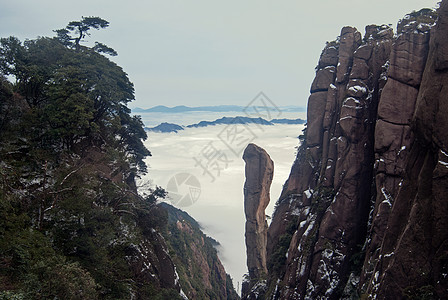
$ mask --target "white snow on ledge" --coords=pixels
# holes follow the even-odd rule
[[[367,93],[367,89],[365,87],[359,86],[353,86],[348,89],[348,90],[354,93],[362,92],[363,94]]]
[[[439,159],[438,163],[439,163],[447,168],[448,168],[448,163],[446,162],[440,161]]]
[[[385,199],[385,200],[382,201],[382,203],[385,203],[389,205],[389,207],[392,207],[391,198],[392,198],[391,196],[387,194],[385,187],[382,187],[381,190],[382,193]]]
[[[312,197],[313,191],[314,190],[308,189],[303,192],[307,198],[308,199],[310,199]]]

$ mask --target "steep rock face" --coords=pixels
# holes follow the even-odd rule
[[[166,203],[159,204],[168,212],[168,230],[166,237],[171,250],[170,254],[176,266],[176,270],[178,274],[178,281],[182,287],[183,293],[190,299],[239,299],[239,298],[233,287],[232,281],[230,277],[226,272],[218,256],[215,247],[219,243],[203,233],[198,223],[190,216],[186,213]]]
[[[155,287],[165,289],[174,289],[178,291],[181,289],[179,281],[177,280],[178,276],[174,263],[168,253],[168,248],[164,239],[160,233],[154,231],[149,238],[140,241],[139,245],[131,245],[126,251],[126,256],[127,260],[130,265],[133,275],[140,283],[146,283],[151,282]]]
[[[384,230],[382,242],[378,250],[379,258],[369,278],[366,294],[373,298],[402,298],[406,296],[414,299],[442,299],[446,297],[448,290],[446,277],[448,273],[448,220],[448,203],[446,199],[448,186],[447,175],[448,125],[446,115],[448,111],[447,100],[448,72],[447,65],[448,42],[445,37],[448,30],[448,1],[443,1],[440,8],[437,24],[431,31],[428,60],[424,69],[417,78],[422,78],[411,124],[413,134],[415,139],[410,148],[407,162],[401,175],[403,179],[399,187],[392,191],[395,199],[389,214]],[[365,263],[365,269],[371,267]]]
[[[387,223],[389,215],[403,179],[410,148],[414,140],[414,134],[411,129],[411,122],[414,112],[420,85],[429,49],[429,26],[422,26],[415,28],[411,26],[403,26],[395,42],[391,53],[389,70],[387,74],[388,78],[382,93],[378,109],[378,119],[376,124],[374,145],[375,149],[375,168],[376,200],[372,216],[373,220],[369,229],[370,233],[366,251],[366,259],[360,283],[364,283],[365,277],[372,276],[372,270],[378,261],[380,246],[387,228]]]
[[[249,276],[252,283],[266,276],[267,272],[266,257],[267,231],[267,224],[265,210],[269,203],[270,199],[270,187],[272,182],[274,167],[273,162],[265,150],[254,144],[249,144],[246,148],[243,154],[243,158],[246,164],[245,171],[246,181],[244,187],[244,206],[246,218],[246,229],[245,234],[246,238],[247,264],[249,272]],[[249,286],[245,285],[243,294],[247,294],[252,286],[249,283]]]
[[[443,284],[434,284],[444,273],[446,253],[446,207],[441,199],[436,205],[436,194],[442,197],[445,184],[432,185],[436,182],[443,182],[446,158],[443,141],[446,133],[441,119],[444,104],[442,100],[444,74],[446,67],[444,43],[441,37],[446,30],[444,18],[440,18],[436,29],[430,32],[436,17],[435,11],[425,9],[408,15],[398,24],[398,36],[387,26],[367,25],[364,39],[355,28],[344,27],[337,41],[327,44],[320,57],[308,104],[308,125],[289,178],[285,184],[269,228],[267,249],[269,277],[267,295],[270,299],[343,299],[361,295],[398,298],[440,294],[447,289]],[[423,259],[412,255],[423,242],[426,246]],[[428,52],[433,54],[433,72],[429,71],[431,63],[426,64]],[[400,258],[393,254],[396,248],[403,252]],[[433,74],[439,75],[434,82]]]
[[[376,109],[380,90],[384,84],[381,79],[383,67],[389,57],[393,33],[388,26],[368,26],[364,40],[355,28],[347,27],[342,29],[340,39],[327,45],[321,56],[315,81],[320,81],[319,73],[334,69],[332,81],[325,82],[327,89],[313,90],[308,103],[308,127],[306,133],[306,139],[299,150],[298,157],[278,204],[269,233],[270,238],[268,250],[274,258],[276,239],[271,237],[285,235],[287,226],[277,224],[287,223],[296,224],[296,229],[291,238],[285,263],[286,269],[276,270],[282,281],[275,287],[275,297],[288,299],[315,298],[321,294],[331,298],[342,290],[350,273],[350,258],[364,238],[370,202],[373,155],[373,137]],[[302,170],[295,174],[295,168]],[[337,60],[328,58],[336,56]],[[330,62],[337,65],[328,66]],[[279,263],[273,262],[272,267]]]

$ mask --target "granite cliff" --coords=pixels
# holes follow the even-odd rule
[[[240,299],[233,287],[232,280],[225,270],[218,256],[218,253],[215,247],[219,246],[218,242],[203,233],[199,224],[189,215],[185,212],[166,203],[162,203],[159,205],[168,212],[168,230],[164,236],[169,245],[169,253],[172,258],[179,276],[179,282],[185,295],[190,299],[194,299],[233,300]]]
[[[448,292],[447,275],[448,262],[447,227],[448,204],[446,200],[448,153],[447,119],[448,51],[448,1],[442,1],[439,10],[423,9],[409,14],[399,21],[396,34],[388,25],[368,25],[364,38],[354,27],[344,27],[336,41],[327,43],[320,57],[308,102],[308,122],[289,177],[284,186],[268,231],[266,295],[259,299],[444,299]],[[257,298],[254,293],[248,292],[242,298]]]

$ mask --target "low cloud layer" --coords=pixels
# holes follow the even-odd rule
[[[244,149],[246,144],[236,144],[229,140],[229,135],[232,131],[227,124],[201,128],[190,128],[178,133],[149,133],[146,145],[154,155],[146,160],[150,171],[141,181],[150,181],[154,185],[160,185],[166,188],[169,181],[178,174],[187,173],[197,178],[200,184],[200,195],[191,206],[180,207],[186,211],[202,225],[206,234],[210,235],[221,243],[220,256],[227,271],[234,280],[235,288],[241,285],[242,275],[247,272],[246,263],[244,235],[245,220],[243,207],[244,165],[239,149]],[[235,128],[238,132],[244,129],[253,134],[244,136],[253,138],[252,142],[264,148],[274,161],[274,177],[271,189],[271,202],[266,211],[266,215],[272,215],[274,205],[289,174],[299,141],[297,137],[302,131],[304,125],[286,125],[264,126],[251,125],[246,127]],[[201,160],[203,167],[214,154],[216,161],[207,168],[203,168],[197,163]],[[178,194],[188,193],[188,189],[183,188],[178,191]]]

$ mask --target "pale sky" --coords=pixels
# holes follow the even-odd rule
[[[0,0],[0,37],[16,36],[22,39],[40,36],[53,36],[52,30],[65,27],[69,21],[78,20],[83,16],[98,16],[110,21],[110,27],[104,30],[92,32],[91,41],[100,41],[115,49],[120,56],[113,58],[128,74],[135,86],[136,100],[129,106],[146,108],[158,105],[187,105],[192,106],[230,104],[247,105],[261,90],[278,106],[289,105],[305,106],[309,95],[309,88],[314,76],[314,69],[326,41],[334,40],[344,25],[356,26],[363,34],[365,25],[372,24],[392,24],[396,28],[396,22],[407,13],[425,7],[434,8],[439,0],[321,0],[309,1],[287,0],[272,1],[262,0],[230,0],[224,1],[202,0],[129,0],[125,1],[105,0],[80,0],[76,1],[46,0]]]

